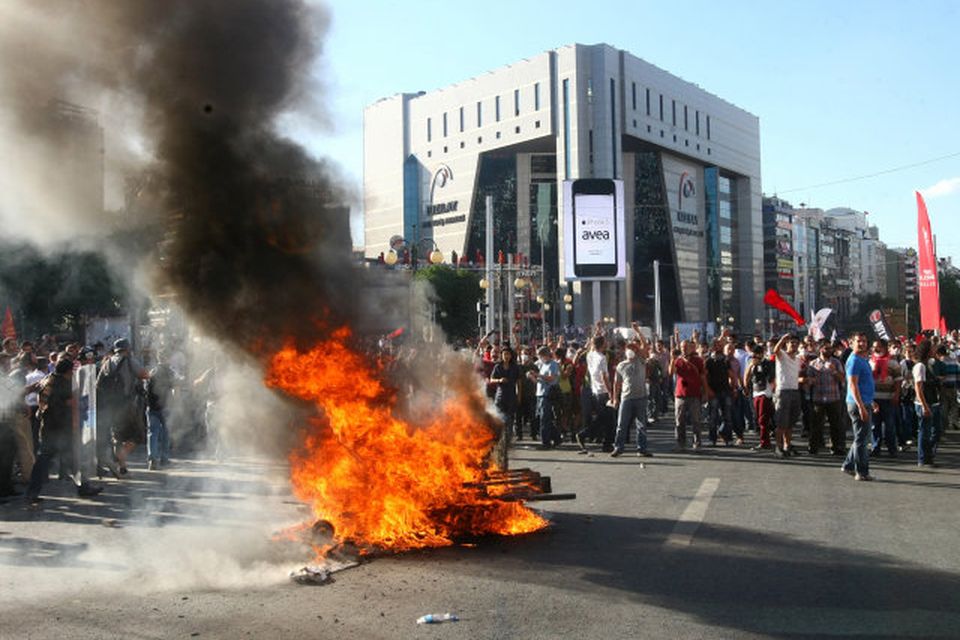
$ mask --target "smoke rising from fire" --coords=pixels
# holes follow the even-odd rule
[[[323,327],[353,316],[353,291],[362,276],[351,268],[347,204],[351,196],[328,163],[311,158],[300,146],[276,133],[276,119],[291,109],[321,113],[320,88],[308,72],[320,51],[329,18],[321,7],[291,0],[179,0],[170,2],[89,0],[82,2],[13,2],[0,4],[0,96],[0,143],[7,159],[9,189],[0,189],[0,216],[17,234],[44,243],[101,235],[117,227],[138,226],[162,235],[154,277],[177,294],[178,302],[210,332],[248,351],[269,351],[286,338],[310,339]],[[103,158],[112,187],[106,195],[137,213],[135,220],[104,214],[97,181],[83,180],[87,167],[57,160],[71,151],[62,147],[63,103],[95,109],[110,145]],[[127,192],[113,194],[122,179]]]

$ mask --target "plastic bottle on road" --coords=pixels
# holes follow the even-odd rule
[[[417,624],[431,624],[440,623],[448,621],[458,621],[459,619],[457,615],[450,613],[444,613],[442,614],[427,614],[417,619]]]

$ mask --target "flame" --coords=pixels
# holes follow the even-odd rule
[[[291,477],[295,496],[312,506],[315,516],[332,524],[337,542],[350,542],[362,550],[381,549],[396,551],[451,545],[458,536],[490,534],[515,535],[536,531],[546,526],[546,520],[518,502],[506,502],[480,494],[464,484],[481,480],[494,434],[464,399],[445,402],[425,424],[414,425],[394,415],[395,392],[384,384],[382,372],[367,356],[349,347],[350,331],[343,327],[304,353],[289,345],[274,355],[268,366],[267,384],[298,398],[315,403],[320,414],[311,420],[303,446],[290,455]]]

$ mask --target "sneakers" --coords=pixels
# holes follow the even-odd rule
[[[157,460],[151,459],[148,462],[147,469],[150,471],[154,471],[158,469],[158,465],[156,461]]]
[[[653,454],[645,450],[641,451],[637,451],[637,457],[649,458],[654,456],[653,455]]]
[[[854,470],[843,467],[841,467],[841,470],[846,474],[851,476],[855,476],[856,475]]]
[[[575,434],[574,439],[580,450],[579,453],[586,453],[587,449],[584,444],[583,440],[579,434]]]
[[[623,454],[623,450],[619,448],[614,448],[610,453],[610,457],[618,457]]]
[[[788,455],[785,450],[779,447],[777,447],[774,452],[775,457],[779,459],[785,459]]]
[[[751,448],[751,451],[757,452],[770,450],[773,446],[770,444],[759,444]]]
[[[734,446],[735,446],[739,447],[744,446],[745,443],[743,438],[741,437],[737,437],[734,442]]]
[[[873,476],[872,476],[868,474],[861,474],[857,473],[854,478],[857,481],[872,481],[874,480]]]

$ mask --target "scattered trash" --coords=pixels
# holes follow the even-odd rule
[[[328,583],[332,580],[331,573],[328,569],[316,566],[305,566],[298,570],[292,571],[289,575],[290,579],[298,584],[307,585],[320,585]]]
[[[450,621],[456,622],[460,620],[457,615],[450,613],[446,613],[442,614],[427,614],[417,619],[416,624],[435,624]]]

